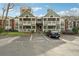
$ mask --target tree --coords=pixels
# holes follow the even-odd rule
[[[4,19],[3,23],[3,27],[5,30],[6,21],[8,14],[9,10],[13,8],[14,6],[14,4],[12,3],[8,3],[6,8],[3,8],[3,12],[2,19]],[[4,16],[4,12],[5,14],[5,19]]]
[[[3,12],[2,15],[2,19],[3,21],[5,10],[5,8],[2,8]]]
[[[75,27],[71,30],[76,34],[78,33],[78,29],[79,28]]]

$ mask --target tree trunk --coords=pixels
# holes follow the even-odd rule
[[[6,14],[4,19],[3,26],[3,27],[5,31],[6,21],[8,14],[10,3],[8,3],[6,10]]]

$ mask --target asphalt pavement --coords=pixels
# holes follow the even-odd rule
[[[11,40],[13,41],[3,46],[0,46],[0,56],[38,56],[45,55],[43,56],[52,55],[79,55],[78,51],[79,53],[79,50],[77,49],[75,49],[79,47],[78,45],[79,39],[78,41],[79,37],[78,36],[74,36],[68,35],[69,36],[65,35],[61,36],[61,38],[60,40],[52,38],[50,38],[40,33],[34,33],[30,36],[21,36],[18,38],[14,40]],[[66,42],[62,40],[63,39],[68,41],[70,42]],[[69,54],[66,54],[66,52],[67,52]],[[72,42],[73,41],[73,43],[69,43]],[[78,42],[77,43],[77,44],[74,43]],[[8,40],[10,40],[9,38]],[[70,51],[68,52],[66,51]],[[77,41],[74,41],[75,40]],[[74,53],[71,53],[72,52]]]

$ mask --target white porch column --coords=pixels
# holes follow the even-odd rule
[[[23,31],[23,17],[22,19],[22,33]]]
[[[55,19],[56,23],[56,27],[55,30],[59,30],[57,28],[58,24],[57,23],[57,18],[55,18],[56,20]]]
[[[50,30],[48,28],[48,17],[46,20],[47,26],[46,27],[46,31]]]
[[[36,22],[37,18],[35,18],[35,33],[36,31]]]
[[[62,28],[61,22],[61,18],[59,18],[59,30],[61,33],[61,26]]]
[[[32,32],[32,17],[31,20],[31,29],[30,29]]]
[[[42,29],[44,33],[44,18],[42,18],[42,22],[43,24]]]
[[[19,26],[20,28],[19,24],[19,21],[20,19],[18,17],[18,31],[20,30]]]
[[[76,28],[77,26],[77,19],[76,21]]]

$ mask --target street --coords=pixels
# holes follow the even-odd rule
[[[50,38],[41,33],[34,33],[30,36],[23,36],[9,37],[0,38],[0,56],[51,56],[60,55],[58,56],[63,55],[68,56],[69,55],[73,56],[74,55],[79,55],[79,37],[78,36],[70,35],[63,35],[60,37],[60,41],[59,39]]]

